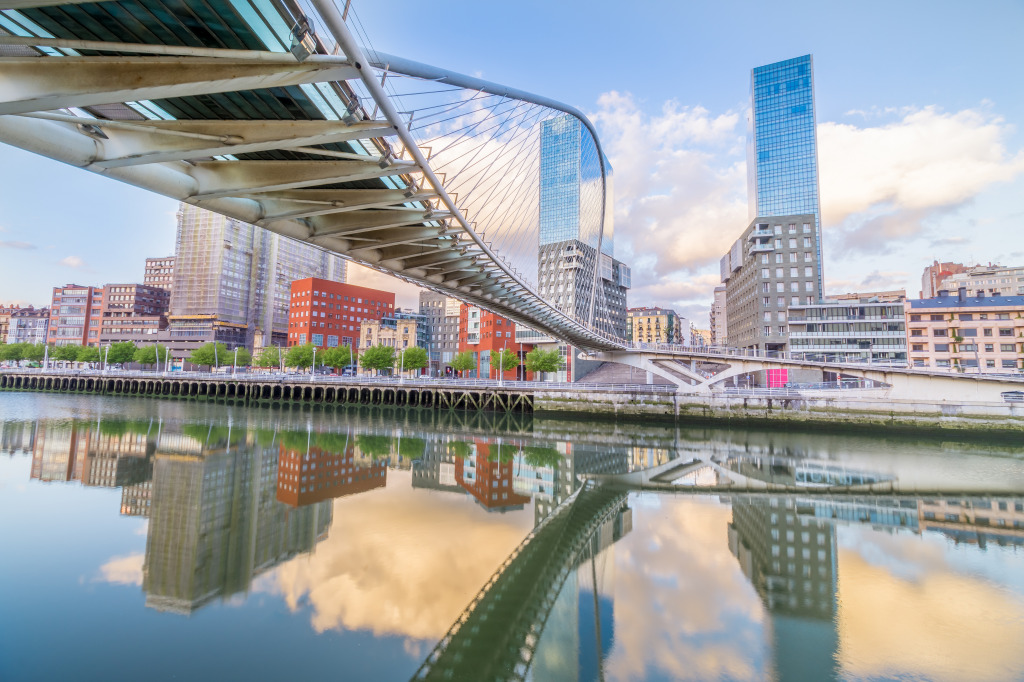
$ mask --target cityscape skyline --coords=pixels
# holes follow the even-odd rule
[[[512,63],[487,56],[516,40],[520,17],[487,34],[491,50],[468,49],[484,36],[471,31],[467,43],[431,47],[409,42],[408,28],[374,32],[377,50],[416,44],[415,58],[553,95],[581,106],[595,122],[616,172],[618,256],[638,271],[630,303],[673,308],[690,319],[706,319],[716,278],[716,260],[745,225],[744,127],[750,68],[811,52],[815,57],[826,295],[858,289],[904,288],[915,293],[920,270],[934,259],[1011,263],[1024,257],[1024,243],[1010,238],[1022,215],[1013,200],[1024,184],[1024,141],[1016,121],[1024,120],[1024,99],[996,65],[1010,63],[1009,43],[998,38],[1024,10],[1009,3],[996,3],[966,17],[953,16],[951,3],[900,7],[887,22],[872,21],[870,9],[837,25],[827,12],[812,19],[796,10],[770,17],[757,8],[738,21],[724,22],[726,8],[671,9],[655,33],[675,30],[692,41],[676,54],[661,55],[663,69],[677,67],[673,80],[618,67],[576,67],[592,53],[579,36],[565,36]],[[0,200],[7,210],[0,227],[0,289],[5,302],[42,304],[54,282],[133,281],[135,259],[172,252],[175,202],[3,146]],[[354,267],[352,283],[397,290],[402,307],[415,307],[415,291],[409,285]],[[774,45],[750,40],[759,21],[769,29],[794,20],[805,37]],[[597,11],[583,20],[591,32],[615,19],[627,32],[648,13],[606,16]],[[923,36],[948,33],[956,28],[964,49],[954,56]],[[371,28],[386,20],[382,9],[361,5],[361,19]],[[480,26],[489,9],[457,14],[456,21]],[[899,32],[900,22],[912,20],[921,28],[901,41],[886,39]],[[62,186],[63,201],[40,201],[41,186]],[[727,52],[713,45],[729,29],[738,48]],[[631,40],[638,60],[661,48]],[[871,50],[855,43],[866,33],[876,39]],[[687,62],[701,50],[717,59]],[[529,29],[544,37],[553,27],[531,25]],[[567,69],[576,74],[572,80],[558,76]],[[539,68],[542,59],[560,68]],[[829,41],[817,37],[828,27]]]

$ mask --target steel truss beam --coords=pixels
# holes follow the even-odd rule
[[[195,163],[191,173],[199,182],[199,190],[194,198],[205,199],[272,190],[293,189],[328,184],[349,182],[419,172],[419,167],[405,162],[396,162],[383,169],[374,162],[344,161],[211,161]]]
[[[281,57],[279,62],[246,60],[181,57],[126,57],[0,58],[0,115],[46,111],[64,108],[268,88],[358,78],[359,70],[347,62],[295,61],[290,55]]]

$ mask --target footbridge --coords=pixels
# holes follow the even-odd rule
[[[810,359],[799,353],[766,351],[715,346],[692,347],[669,344],[639,344],[624,349],[591,353],[586,358],[624,364],[658,375],[672,382],[680,393],[695,394],[724,393],[731,380],[759,371],[775,369],[812,369],[855,380],[859,388],[842,388],[839,380],[834,390],[814,388],[807,391],[807,395],[870,395],[886,399],[931,400],[954,399],[964,401],[1003,402],[1005,393],[1024,390],[1024,376],[972,374],[896,366],[878,363],[842,363]],[[799,388],[789,397],[799,397]]]
[[[525,680],[547,619],[567,577],[590,552],[601,550],[592,544],[601,537],[614,538],[614,533],[601,532],[626,509],[627,494],[590,483],[579,489],[543,520],[512,553],[482,588],[431,652],[415,674],[412,680]]]
[[[621,348],[600,312],[603,295],[598,255],[610,247],[609,167],[594,127],[580,111],[554,100],[375,51],[351,0],[208,0],[191,4],[165,0],[0,0],[0,142],[207,209],[317,246],[367,266],[495,312],[586,350]],[[577,136],[580,222],[573,266],[585,274],[573,297],[541,296],[538,274],[541,168],[541,127],[554,121]]]

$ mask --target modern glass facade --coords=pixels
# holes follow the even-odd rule
[[[597,146],[588,130],[573,116],[566,115],[542,122],[540,169],[540,216],[538,262],[538,291],[543,297],[574,318],[621,337],[626,338],[626,293],[632,284],[629,267],[614,259],[613,190],[610,164],[605,159],[606,181],[602,188],[601,163]],[[591,319],[591,305],[595,283],[599,285]],[[604,220],[604,232],[602,237],[602,216]]]
[[[822,290],[820,238],[821,221],[820,214],[812,55],[799,57],[755,68],[751,71],[751,112],[748,122],[748,141],[747,152],[749,217],[809,214],[814,215],[817,249],[818,291]]]

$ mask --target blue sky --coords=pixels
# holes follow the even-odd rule
[[[823,218],[826,293],[900,287],[916,295],[923,267],[933,259],[1024,264],[1024,95],[1019,74],[1024,61],[1018,40],[1024,13],[1022,2],[779,3],[437,2],[428,10],[414,2],[374,3],[356,0],[354,7],[375,48],[551,96],[581,108],[595,121],[616,171],[616,255],[634,265],[634,286],[629,303],[673,306],[704,327],[719,256],[747,224],[744,139],[750,67],[804,54],[814,54]],[[50,287],[70,281],[97,283],[140,280],[144,257],[173,252],[174,202],[7,147],[0,147],[0,301],[46,302]]]

